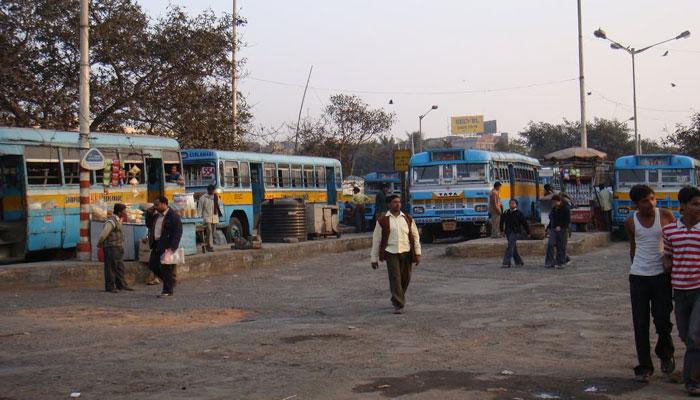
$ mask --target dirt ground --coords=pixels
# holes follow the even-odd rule
[[[668,378],[658,373],[647,386],[631,380],[635,360],[627,282],[628,255],[626,244],[619,243],[594,253],[576,257],[572,267],[562,270],[544,270],[541,258],[526,258],[525,268],[501,269],[498,260],[463,260],[443,257],[444,245],[426,246],[421,266],[415,268],[405,315],[391,314],[386,270],[370,270],[367,250],[311,258],[306,261],[223,276],[183,281],[172,299],[156,299],[159,288],[137,285],[136,292],[104,293],[98,287],[0,291],[0,399],[66,399],[78,391],[81,399],[395,399],[645,399],[686,399],[678,372]],[[679,367],[684,347],[674,331]]]

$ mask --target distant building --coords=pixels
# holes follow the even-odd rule
[[[498,135],[491,134],[473,135],[453,135],[445,137],[425,139],[424,146],[425,149],[443,148],[454,148],[475,149],[491,151],[495,151],[499,142],[508,141],[508,133],[501,133]]]

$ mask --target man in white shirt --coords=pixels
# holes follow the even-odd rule
[[[219,220],[222,215],[219,203],[218,195],[216,193],[216,185],[210,184],[207,188],[207,194],[202,195],[199,199],[198,204],[198,213],[202,216],[205,227],[206,245],[206,251],[213,252],[214,237]]]
[[[401,212],[401,198],[397,195],[392,195],[387,197],[389,211],[384,215],[379,217],[374,230],[371,254],[371,264],[373,269],[377,269],[380,261],[386,261],[391,293],[391,301],[394,307],[394,314],[401,314],[405,304],[405,294],[409,284],[411,276],[412,264],[419,265],[421,254],[420,238],[416,224],[410,216]]]
[[[599,189],[597,193],[597,200],[603,215],[606,231],[610,231],[612,226],[612,212],[613,204],[612,206],[613,194],[605,186],[602,182],[599,186]]]

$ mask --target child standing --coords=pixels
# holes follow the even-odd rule
[[[528,224],[523,214],[518,208],[518,201],[515,199],[511,199],[509,203],[509,209],[502,215],[500,223],[500,231],[505,233],[508,244],[503,259],[502,268],[511,268],[511,257],[515,262],[516,267],[524,265],[523,261],[517,250],[517,240],[523,231],[529,236],[530,233]]]
[[[570,222],[570,209],[562,203],[562,199],[560,195],[555,195],[551,197],[552,205],[552,209],[549,215],[550,222],[548,227],[549,233],[545,263],[545,268],[563,268],[567,261],[566,248],[568,233],[568,229]],[[555,248],[557,249],[556,258],[555,257]]]

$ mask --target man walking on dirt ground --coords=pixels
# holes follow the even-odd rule
[[[680,190],[678,195],[681,211],[681,218],[663,228],[664,248],[664,267],[671,272],[671,282],[673,289],[677,327],[679,335],[686,346],[683,370],[683,378],[688,394],[694,396],[700,395],[700,189],[688,186]]]
[[[389,195],[387,199],[389,207],[389,211],[378,219],[373,235],[371,254],[371,267],[376,270],[380,261],[386,261],[391,293],[391,301],[394,307],[394,314],[401,314],[406,303],[405,295],[410,282],[413,263],[420,265],[421,247],[417,226],[411,217],[401,211],[401,198],[397,195]]]
[[[628,194],[638,210],[625,220],[625,228],[630,239],[630,255],[632,263],[629,275],[631,304],[636,348],[639,365],[633,368],[637,381],[648,382],[654,371],[654,367],[651,356],[649,332],[651,312],[658,337],[655,352],[661,361],[661,371],[667,375],[675,371],[674,347],[671,335],[672,330],[671,313],[673,309],[671,281],[670,275],[663,270],[663,242],[662,227],[676,221],[671,211],[657,208],[654,191],[648,185],[634,185]]]
[[[173,296],[176,283],[176,264],[161,264],[161,258],[167,249],[174,252],[178,249],[182,234],[182,225],[180,217],[177,213],[168,206],[168,199],[162,195],[158,199],[153,231],[150,246],[152,250],[149,261],[149,268],[163,283],[163,288],[162,292],[158,297],[163,298]]]
[[[489,211],[491,231],[491,238],[500,238],[500,219],[503,212],[503,209],[500,197],[500,193],[501,183],[497,181],[494,184],[494,186],[490,193],[489,200]]]

